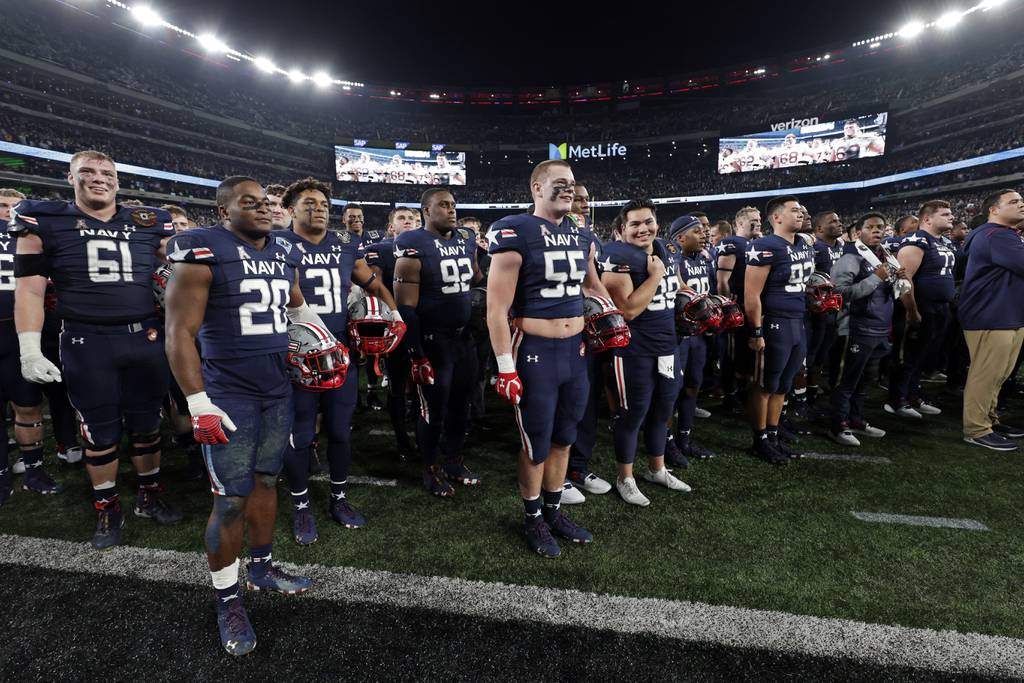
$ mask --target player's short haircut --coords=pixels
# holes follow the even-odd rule
[[[15,189],[11,188],[0,188],[0,197],[5,197],[22,199],[26,199],[26,195]]]
[[[719,236],[731,235],[734,234],[734,230],[732,224],[727,220],[723,219],[718,221],[713,226],[717,228]]]
[[[630,201],[621,208],[616,220],[619,228],[623,227],[626,223],[630,212],[646,209],[650,210],[652,214],[656,217],[656,206],[649,198],[638,198]]]
[[[767,202],[765,210],[765,217],[771,224],[771,218],[775,211],[782,208],[787,202],[795,202],[799,204],[799,200],[793,196],[777,196],[779,197],[774,197]]]
[[[430,203],[434,196],[441,193],[450,193],[450,190],[444,187],[431,187],[424,191],[421,196],[420,201],[421,207],[426,208]]]
[[[902,233],[904,224],[911,220],[917,220],[916,216],[910,215],[905,215],[897,219],[894,227],[898,235]]]
[[[746,206],[738,210],[734,218],[735,221],[738,221],[747,216],[759,212],[757,208],[750,206]]]
[[[239,176],[230,176],[222,180],[218,186],[216,192],[216,205],[219,207],[226,207],[230,202],[234,194],[235,188],[239,185],[248,182],[259,183],[253,177],[237,175]]]
[[[306,191],[313,190],[321,192],[329,202],[331,198],[332,188],[330,184],[323,182],[312,177],[307,177],[294,182],[286,188],[284,192],[281,196],[281,203],[284,208],[291,208],[298,200],[300,194]],[[267,194],[271,194],[268,190]]]
[[[537,164],[533,170],[530,177],[530,186],[532,189],[533,183],[542,182],[553,167],[560,167],[571,168],[571,166],[567,161],[558,159],[543,161]]]
[[[919,210],[918,215],[919,220],[923,220],[941,209],[950,209],[951,207],[948,201],[935,199],[927,201],[922,204]]]
[[[992,208],[998,205],[1004,195],[1015,192],[1017,190],[1009,189],[999,189],[989,194],[983,199],[979,215],[985,218],[986,223]]]
[[[702,217],[707,218],[707,214],[701,211],[691,211],[690,210],[689,215],[699,218]]]
[[[876,218],[881,219],[883,223],[883,229],[886,222],[886,218],[882,213],[876,212],[867,212],[858,217],[852,227],[853,229],[862,230],[869,219]]]
[[[273,195],[278,197],[282,197],[285,193],[287,188],[283,185],[279,184],[270,184],[265,187],[265,193],[268,195]]]
[[[105,153],[97,150],[82,150],[75,153],[71,158],[69,162],[69,167],[74,167],[77,162],[84,160],[96,160],[109,162],[111,164],[116,166],[116,165],[112,157]]]
[[[474,216],[466,216],[458,220],[458,226],[464,226],[468,223],[475,223],[482,226],[482,221],[478,218]]]
[[[120,202],[121,206],[144,206],[144,204],[141,200],[135,199],[125,199]]]
[[[391,209],[388,215],[388,224],[394,223],[393,222],[395,215],[401,212],[415,213],[416,210],[408,207],[397,207],[392,209]]]
[[[831,215],[837,213],[831,210],[827,210],[818,213],[814,215],[813,220],[813,224],[816,229],[821,226],[826,222],[826,218]]]
[[[167,204],[160,207],[160,208],[169,212],[173,216],[184,216],[187,220],[188,215],[184,208],[177,205]]]
[[[362,211],[363,207],[357,203],[350,203],[346,204],[343,210],[343,216],[347,214],[348,211],[353,210],[358,210]]]

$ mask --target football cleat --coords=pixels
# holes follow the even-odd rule
[[[366,403],[368,409],[375,411],[382,411],[385,407],[382,401],[375,391],[369,391],[367,396]]]
[[[802,452],[793,450],[787,442],[778,436],[770,436],[769,439],[776,451],[790,459],[798,459],[803,457]]]
[[[67,464],[75,464],[81,462],[84,454],[83,448],[76,446],[62,450],[58,450],[57,455],[57,459]]]
[[[685,459],[694,460],[703,460],[715,457],[715,453],[712,451],[691,440],[683,446],[682,453]]]
[[[873,438],[883,438],[886,434],[885,430],[872,426],[865,422],[859,422],[851,420],[850,426],[850,430],[853,434]]]
[[[942,413],[941,409],[923,400],[913,407],[922,415],[928,415],[932,416],[941,414]]]
[[[789,420],[783,417],[777,427],[778,439],[783,442],[791,444],[799,443],[800,438],[798,432],[798,427]]]
[[[593,534],[587,530],[577,525],[566,515],[559,510],[548,525],[553,534],[571,542],[583,544],[589,543],[593,541]]]
[[[527,544],[532,551],[544,558],[551,559],[559,557],[561,553],[560,547],[552,535],[550,528],[541,515],[526,518],[524,529]]]
[[[678,447],[676,439],[667,439],[665,449],[665,458],[666,462],[674,467],[687,468],[689,463],[688,459]]]
[[[293,537],[296,543],[303,546],[310,545],[318,540],[318,534],[314,517],[311,511],[307,508],[302,510],[293,510],[292,523]]]
[[[312,585],[312,580],[307,577],[292,575],[286,572],[276,565],[272,565],[262,576],[256,577],[249,571],[246,582],[247,591],[268,591],[275,592],[285,595],[295,595],[307,592]]]
[[[844,428],[837,432],[829,431],[828,435],[831,440],[840,445],[853,447],[862,445],[851,430],[847,428]]]
[[[448,481],[442,468],[436,465],[432,465],[425,469],[423,475],[423,485],[426,490],[432,494],[439,497],[452,497],[455,493],[454,489]]]
[[[883,406],[884,412],[906,418],[921,419],[923,415],[908,404],[900,405],[898,408],[889,403],[885,403]]]
[[[16,475],[21,475],[25,473],[26,469],[23,458],[20,455],[15,462],[11,467],[12,473]]]
[[[122,510],[119,503],[114,503],[98,511],[98,518],[91,544],[94,549],[103,550],[120,544],[124,522]]]
[[[57,483],[46,473],[44,469],[41,467],[33,467],[26,470],[22,483],[23,490],[34,492],[44,495],[52,495],[62,493],[63,487]]]
[[[578,487],[572,482],[568,480],[564,482],[562,494],[560,501],[561,504],[581,504],[586,501],[586,497]]]
[[[625,502],[642,507],[646,507],[650,504],[650,500],[639,491],[634,478],[629,477],[624,479],[618,479],[615,484],[618,492]]]
[[[668,468],[662,467],[659,471],[653,472],[645,468],[641,474],[645,481],[658,484],[664,486],[670,490],[686,492],[692,491],[692,488],[684,482],[675,477]]]
[[[599,495],[607,494],[611,489],[611,484],[598,476],[592,472],[569,471],[568,480],[575,486],[582,489],[588,493]]]
[[[349,529],[356,529],[366,525],[366,521],[362,514],[357,511],[351,506],[346,498],[334,499],[332,498],[329,509],[332,518],[340,525]]]
[[[754,445],[751,450],[752,454],[756,457],[772,465],[787,465],[789,461],[789,457],[778,451],[772,443],[767,439],[759,439]]]
[[[240,596],[233,598],[224,606],[218,606],[217,615],[218,627],[222,646],[227,653],[234,656],[241,656],[252,652],[256,646],[256,636],[248,617]]]
[[[180,522],[184,516],[183,512],[169,505],[161,496],[162,488],[150,489],[139,489],[133,513],[138,517],[151,519],[162,525],[168,525]]]
[[[447,479],[450,481],[454,480],[467,486],[475,486],[481,484],[481,478],[466,467],[460,459],[459,461],[447,462],[442,466]]]

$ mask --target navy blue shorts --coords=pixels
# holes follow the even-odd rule
[[[684,337],[679,346],[679,366],[683,380],[683,385],[687,388],[700,388],[703,382],[707,353],[707,344],[702,336]]]
[[[202,450],[208,471],[212,490],[215,495],[243,497],[249,496],[254,491],[256,474],[277,476],[282,468],[284,452],[288,444],[292,426],[292,402],[290,397],[267,399],[258,399],[222,396],[211,396],[211,401],[231,418],[237,429],[233,432],[227,432],[229,444],[203,445]]]
[[[291,444],[297,450],[309,448],[316,435],[316,422],[318,413],[323,412],[322,428],[331,442],[340,443],[348,442],[351,437],[351,422],[358,400],[359,378],[358,364],[352,362],[349,367],[344,385],[334,390],[319,392],[307,391],[293,385],[293,423],[291,429]]]
[[[567,447],[576,441],[577,427],[585,411],[589,389],[589,381],[585,356],[585,346],[580,334],[562,339],[555,339],[528,335],[516,329],[512,337],[513,355],[518,373],[523,385],[523,394],[520,404],[514,408],[524,450],[534,464],[545,462],[552,445]]]
[[[775,318],[766,316],[762,323],[765,346],[763,350],[757,354],[755,365],[755,381],[767,392],[773,394],[786,394],[791,390],[795,379],[802,367],[806,356],[807,342],[805,326],[803,318]]]
[[[65,321],[60,341],[60,350],[64,380],[70,401],[80,418],[82,434],[87,443],[96,446],[108,446],[121,443],[122,427],[131,434],[151,434],[159,429],[162,403],[169,390],[169,370],[164,348],[164,334],[156,320],[133,325],[99,325]]]
[[[465,331],[428,330],[423,332],[423,349],[434,371],[435,379],[433,385],[417,385],[416,389],[420,400],[420,416],[416,428],[417,442],[425,466],[437,463],[442,436],[446,458],[452,460],[460,458],[468,423],[471,395],[477,379],[477,357],[471,336]]]
[[[19,344],[14,320],[0,321],[0,405],[9,401],[20,407],[32,407],[39,406],[42,402],[42,395],[41,386],[25,380],[21,373]]]

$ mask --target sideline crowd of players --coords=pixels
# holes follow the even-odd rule
[[[457,216],[456,197],[444,186],[424,191],[419,209],[395,208],[385,230],[368,230],[359,206],[346,205],[342,230],[329,230],[331,186],[312,178],[265,188],[250,176],[227,177],[217,189],[218,224],[196,228],[178,206],[152,208],[119,201],[115,161],[99,151],[75,153],[68,174],[75,201],[39,201],[0,189],[0,217],[10,225],[0,236],[0,402],[12,404],[19,461],[9,464],[6,440],[0,440],[0,505],[11,495],[16,471],[25,490],[48,496],[62,491],[43,466],[42,393],[45,389],[61,460],[84,460],[98,522],[91,544],[99,550],[120,544],[125,517],[120,505],[118,466],[123,439],[137,474],[133,514],[165,525],[182,521],[161,483],[161,421],[166,415],[177,443],[191,451],[193,471],[207,475],[215,497],[204,537],[223,647],[235,656],[252,651],[257,640],[241,600],[238,560],[248,534],[246,587],[291,595],[307,591],[312,582],[274,565],[272,550],[279,478],[290,490],[293,540],[307,546],[319,538],[308,484],[318,436],[325,438],[329,479],[328,515],[347,529],[368,523],[347,499],[352,422],[359,399],[359,354],[365,358],[369,406],[388,409],[402,458],[420,460],[424,490],[443,499],[482,481],[462,456],[469,423],[484,412],[483,390],[489,384],[509,405],[522,442],[517,467],[527,546],[541,557],[557,558],[561,540],[585,545],[595,538],[560,507],[615,490],[628,505],[650,505],[637,480],[683,493],[691,490],[675,473],[714,454],[695,439],[700,392],[723,396],[722,409],[750,419],[752,456],[781,467],[800,457],[799,436],[815,418],[828,421],[828,437],[846,447],[886,435],[863,416],[866,393],[884,369],[888,390],[884,411],[908,420],[941,413],[922,388],[929,377],[965,384],[964,438],[993,450],[1014,450],[1024,431],[998,422],[998,389],[1016,369],[1023,339],[1024,243],[1016,231],[1024,220],[1024,202],[1015,190],[998,190],[985,198],[974,231],[957,222],[947,201],[931,200],[891,227],[879,213],[866,213],[845,227],[833,210],[811,214],[796,197],[779,197],[715,223],[696,210],[660,227],[655,204],[639,198],[621,207],[608,242],[591,232],[588,194],[564,160],[538,163],[529,180],[533,210],[496,221],[485,233],[479,220]],[[611,414],[616,475],[610,483],[591,469],[599,413]],[[406,435],[407,392],[419,400],[414,443]],[[647,463],[634,464],[642,441]]]
[[[821,137],[812,137],[803,142],[793,133],[786,134],[778,145],[762,144],[756,139],[747,139],[742,149],[734,149],[723,144],[719,154],[718,167],[719,174],[785,168],[879,156],[885,152],[885,137],[877,132],[862,130],[856,119],[845,120],[842,136],[832,139]]]

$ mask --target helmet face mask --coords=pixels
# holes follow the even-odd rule
[[[630,330],[622,314],[608,298],[595,296],[585,297],[584,304],[584,333],[588,349],[595,353],[628,346],[630,339]]]
[[[821,272],[815,272],[808,281],[805,291],[809,313],[817,314],[841,310],[843,303],[842,296],[834,292],[834,286],[829,276]]]
[[[682,291],[677,295],[675,309],[677,333],[681,336],[691,336],[718,331],[723,319],[722,310],[716,302],[706,294],[698,295],[691,291]]]
[[[168,264],[164,263],[159,266],[152,276],[152,286],[155,304],[158,310],[162,311],[166,309],[166,289],[173,274],[173,268]]]
[[[725,296],[724,295],[711,295],[711,299],[719,306],[722,314],[722,319],[719,327],[721,332],[743,327],[745,324],[745,316],[743,311],[740,307],[737,302]]]
[[[287,356],[287,368],[291,381],[299,388],[310,391],[325,391],[341,387],[345,382],[350,361],[347,348],[335,339],[325,330],[311,323],[293,323],[288,326],[289,348]]]
[[[391,309],[377,297],[368,296],[354,301],[349,309],[349,320],[348,327],[350,344],[364,356],[376,356],[385,355],[393,351],[400,341]]]

